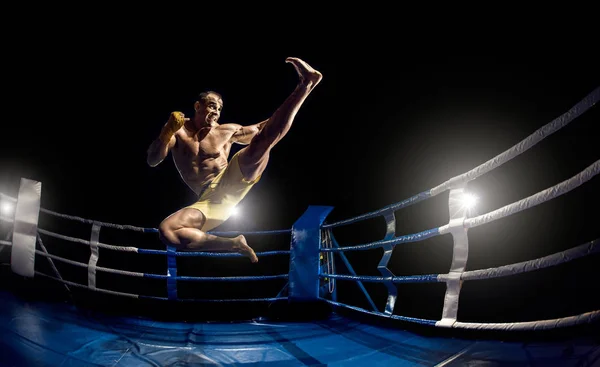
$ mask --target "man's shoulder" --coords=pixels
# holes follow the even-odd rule
[[[217,129],[221,131],[234,132],[238,130],[243,126],[238,124],[232,123],[223,123],[218,126]]]
[[[234,123],[223,123],[218,125],[219,128],[228,129],[233,129],[231,128],[237,129],[241,127],[242,125]]]

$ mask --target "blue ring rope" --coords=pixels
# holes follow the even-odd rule
[[[242,231],[213,232],[209,231],[206,233],[212,234],[218,236],[224,236],[247,235],[275,234],[290,234],[292,229],[284,229],[282,230],[276,230],[254,231],[250,231],[246,232]],[[130,226],[126,228],[120,228],[123,229],[127,229],[140,231],[146,233],[158,233],[158,228],[145,228]],[[100,223],[106,227],[116,226],[109,223]]]
[[[291,233],[291,229],[285,229],[283,230],[274,230],[256,231],[252,231],[248,232],[240,231],[217,232],[213,232],[209,231],[206,233],[212,234],[216,236],[224,236],[247,235],[251,235],[274,234],[289,234]]]
[[[288,300],[288,297],[274,297],[270,298],[261,298],[239,299],[185,299],[179,298],[174,301],[185,302],[210,303],[217,303],[240,302],[272,302],[282,300]],[[170,300],[168,298],[155,296],[139,295],[139,299],[148,299],[164,301]]]
[[[418,283],[439,282],[438,278],[438,274],[425,275],[403,276],[384,277],[378,276],[359,276],[353,275],[331,274],[325,273],[320,275],[321,278],[332,278],[336,279],[357,281],[372,282],[379,282],[390,281],[394,283]]]
[[[260,276],[245,276],[223,277],[206,277],[184,276],[174,276],[155,274],[148,273],[144,273],[144,278],[156,279],[160,279],[188,281],[241,281],[260,280],[283,279],[288,279],[289,275],[287,274],[274,275]]]
[[[436,320],[423,319],[397,315],[391,315],[379,312],[375,312],[366,310],[355,306],[348,305],[330,300],[321,298],[325,301],[330,304],[341,307],[346,308],[364,313],[381,317],[416,323],[433,326],[435,326],[437,322]]]
[[[175,256],[190,257],[196,257],[194,256],[203,257],[244,257],[246,256],[236,253],[205,252],[179,251],[175,253]],[[277,251],[259,252],[255,254],[259,257],[266,256],[290,254],[290,250],[285,250],[281,251]],[[141,254],[145,254],[164,255],[168,252],[164,250],[138,249],[137,253]]]
[[[358,250],[367,250],[382,247],[386,245],[396,245],[401,243],[414,242],[421,241],[434,236],[440,235],[439,227],[417,233],[401,236],[388,240],[382,240],[360,245],[350,246],[335,248],[320,248],[320,252],[338,252]]]
[[[383,215],[389,211],[394,211],[414,204],[424,200],[431,197],[430,190],[427,190],[404,200],[400,202],[387,206],[376,211],[368,213],[352,218],[344,220],[329,224],[325,224],[321,227],[324,229],[346,225],[378,216]]]

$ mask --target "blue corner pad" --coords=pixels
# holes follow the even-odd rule
[[[296,221],[292,227],[290,254],[289,288],[288,299],[291,302],[298,302],[315,301],[319,300],[319,273],[320,261],[319,257],[321,242],[321,232],[320,228],[328,214],[333,210],[333,207],[327,206],[309,206],[302,216]]]

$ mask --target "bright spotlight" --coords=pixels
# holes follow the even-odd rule
[[[234,217],[238,215],[240,211],[239,212],[239,208],[235,207],[231,209],[230,215],[233,217]]]
[[[466,209],[473,209],[477,203],[478,199],[475,195],[471,194],[465,194],[463,198],[463,204]]]
[[[0,202],[0,213],[4,216],[8,217],[12,217],[14,209],[14,207],[13,203],[5,201],[1,201],[3,202]]]

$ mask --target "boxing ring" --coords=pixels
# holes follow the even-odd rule
[[[60,213],[41,207],[42,183],[22,177],[18,196],[1,193],[1,201],[15,206],[14,214],[0,217],[12,229],[0,245],[10,249],[10,268],[13,275],[28,279],[40,277],[62,284],[68,291],[75,288],[116,297],[171,303],[213,304],[280,303],[298,305],[325,304],[334,311],[327,318],[304,321],[279,321],[266,318],[239,322],[172,322],[89,313],[68,305],[24,300],[3,290],[0,311],[2,334],[0,341],[6,365],[115,366],[128,365],[145,366],[214,364],[219,365],[368,365],[496,365],[501,363],[582,366],[600,362],[599,340],[571,339],[568,344],[550,343],[528,348],[521,343],[501,343],[496,341],[424,336],[395,327],[381,326],[340,315],[343,310],[382,320],[391,320],[450,332],[464,330],[514,332],[540,332],[597,324],[599,309],[552,319],[502,323],[466,322],[458,318],[460,292],[464,282],[512,276],[555,266],[588,256],[598,256],[600,238],[592,238],[563,251],[527,261],[487,269],[466,270],[469,251],[468,230],[529,209],[565,194],[592,180],[600,171],[600,159],[566,180],[530,196],[482,215],[473,216],[465,202],[469,194],[467,183],[515,158],[565,126],[594,106],[600,98],[600,88],[596,88],[568,111],[540,128],[512,147],[482,164],[437,186],[379,210],[333,223],[325,221],[333,206],[310,206],[290,229],[273,231],[233,232],[210,232],[222,236],[245,235],[251,247],[253,235],[284,235],[289,239],[289,250],[256,252],[260,261],[266,257],[290,259],[287,273],[255,276],[199,277],[186,275],[178,265],[178,259],[185,257],[233,258],[242,256],[235,253],[185,252],[169,247],[161,250],[99,241],[104,230],[132,231],[157,241],[157,229],[101,222]],[[452,237],[452,263],[446,274],[397,276],[387,267],[396,246],[445,235]],[[444,283],[446,287],[440,319],[415,318],[394,313],[398,299],[397,285],[402,283]],[[284,288],[268,297],[229,299],[210,299],[182,296],[180,288],[184,282],[213,282],[225,287],[231,282],[260,282],[274,280],[285,282]],[[407,235],[397,235],[395,212],[447,192],[449,220],[445,225]],[[387,230],[383,239],[359,245],[344,245],[335,238],[333,229],[374,218],[384,218]],[[161,256],[167,268],[163,274],[98,266],[104,252]],[[130,293],[99,286],[106,274],[165,282],[164,295]],[[357,275],[345,252],[382,249],[383,253],[377,269],[381,276]],[[57,233],[41,227],[38,220],[41,215],[59,218],[92,227],[84,238]],[[90,248],[87,262],[77,261],[51,253],[45,244],[49,238],[69,245]],[[355,282],[369,307],[362,307],[338,301],[337,281]],[[55,261],[86,271],[87,283],[70,280],[59,272]],[[387,293],[385,304],[376,304],[363,283],[382,283]],[[39,264],[42,259],[49,264],[50,272],[40,271]]]

